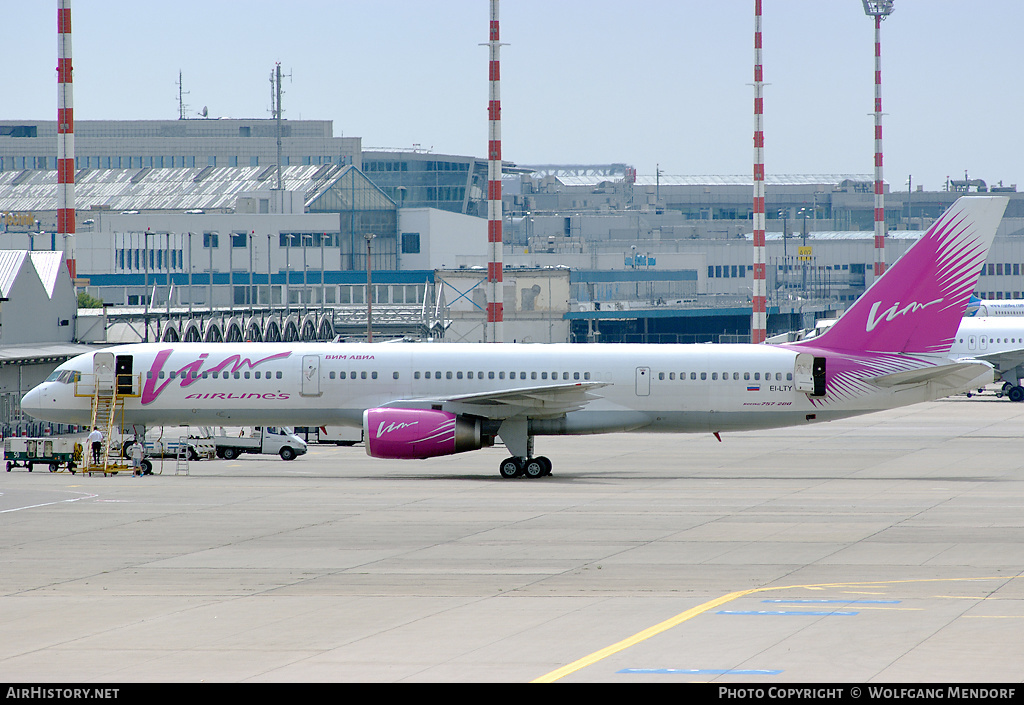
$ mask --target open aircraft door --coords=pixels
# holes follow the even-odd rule
[[[794,373],[794,383],[796,390],[815,397],[825,396],[826,391],[826,357],[817,357],[808,353],[799,353],[796,358]]]
[[[121,395],[133,394],[133,355],[117,355],[115,358],[115,369],[117,393]]]

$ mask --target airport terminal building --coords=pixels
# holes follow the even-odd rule
[[[265,167],[277,164],[277,121],[270,119],[206,119],[126,121],[75,120],[75,165],[77,170],[100,169],[130,169],[228,167]],[[335,164],[360,166],[362,140],[357,137],[334,137],[332,120],[281,121],[282,166]],[[0,120],[0,171],[56,170],[57,121],[28,121]]]
[[[484,313],[479,301],[486,270],[485,159],[420,151],[361,151],[359,138],[335,138],[330,121],[282,121],[282,169],[276,165],[276,120],[180,120],[78,123],[76,134],[76,257],[83,290],[111,305],[174,308],[365,308],[367,264],[373,277],[371,297],[375,306],[419,307],[419,330],[436,332]],[[748,176],[639,176],[625,164],[521,166],[504,163],[504,263],[511,272],[552,269],[568,277],[566,297],[553,297],[545,317],[558,312],[562,323],[516,334],[515,339],[547,340],[556,334],[567,340],[680,342],[748,339],[752,285],[752,179]],[[848,306],[873,280],[873,177],[866,174],[766,175],[769,332],[800,328]],[[56,251],[56,175],[50,154],[55,154],[56,127],[52,122],[0,121],[0,207],[3,247]],[[1014,187],[963,179],[938,192],[886,192],[887,259],[893,262],[944,209],[963,193],[1005,193],[1011,200],[978,293],[986,298],[1024,299],[1024,201]],[[541,300],[533,289],[547,280],[521,285],[506,275],[505,310],[527,312]],[[455,339],[481,340],[463,327]],[[448,319],[446,313],[468,304],[470,309]]]

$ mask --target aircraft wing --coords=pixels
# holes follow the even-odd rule
[[[609,384],[601,382],[578,382],[569,384],[557,384],[515,389],[500,390],[470,394],[443,396],[394,401],[384,405],[389,407],[410,408],[429,408],[436,405],[442,405],[447,409],[492,418],[505,418],[526,412],[531,416],[558,416],[581,408],[594,399],[600,398],[594,391]]]
[[[1018,349],[978,355],[973,359],[981,360],[989,363],[1000,372],[1006,372],[1024,364],[1024,348],[1018,348]]]
[[[984,361],[971,359],[946,364],[894,373],[871,378],[868,381],[878,386],[894,388],[906,385],[912,385],[931,382],[946,386],[955,391],[971,387],[976,379],[986,374],[991,378],[993,370],[991,365]]]

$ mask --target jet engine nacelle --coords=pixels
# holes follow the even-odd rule
[[[422,409],[375,408],[364,411],[363,424],[366,451],[371,457],[395,459],[423,459],[480,449],[483,445],[480,421],[444,411]]]

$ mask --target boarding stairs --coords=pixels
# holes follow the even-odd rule
[[[125,401],[128,397],[139,396],[141,381],[140,375],[123,375],[117,376],[102,369],[93,374],[83,374],[75,381],[75,396],[88,396],[91,400],[90,431],[94,428],[99,429],[103,435],[99,463],[95,462],[91,446],[88,442],[84,449],[80,471],[84,474],[98,472],[107,475],[130,469],[121,453],[121,448],[110,443],[116,428],[119,432],[123,425]]]

